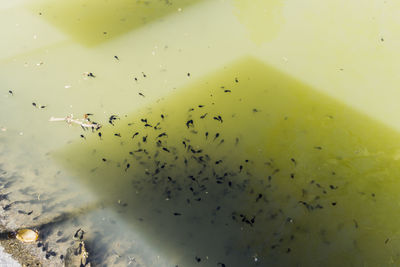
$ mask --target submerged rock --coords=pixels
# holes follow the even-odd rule
[[[18,230],[15,237],[22,242],[26,243],[35,242],[38,238],[39,235],[38,232],[30,229],[20,229],[22,230]]]

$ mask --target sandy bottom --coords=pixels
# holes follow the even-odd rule
[[[17,267],[21,266],[20,264],[11,257],[11,255],[4,252],[4,248],[0,247],[0,266],[9,267]]]

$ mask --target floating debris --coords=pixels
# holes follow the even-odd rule
[[[102,126],[102,125],[95,122],[89,121],[91,120],[84,116],[84,118],[82,119],[74,119],[73,115],[72,114],[63,118],[60,118],[52,117],[48,120],[52,122],[59,121],[64,121],[68,124],[70,125],[74,123],[80,125],[85,131],[86,129],[99,130]]]

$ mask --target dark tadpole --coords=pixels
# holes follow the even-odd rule
[[[164,132],[160,134],[156,137],[159,138],[160,138],[164,136],[167,136],[166,132]]]
[[[223,121],[222,117],[219,115],[214,117],[213,118],[213,119],[218,121],[222,123]]]
[[[139,134],[139,132],[135,132],[132,136],[132,139]]]
[[[114,121],[120,118],[116,115],[111,115],[109,118],[109,123],[114,126]]]
[[[33,210],[28,212],[22,210],[18,210],[18,213],[26,215],[31,215],[33,212]]]
[[[125,171],[127,171],[130,167],[130,166],[129,162],[126,166]]]
[[[194,123],[193,120],[188,120],[186,123],[187,128],[191,127],[190,126],[194,127]]]

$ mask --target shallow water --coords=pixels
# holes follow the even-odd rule
[[[102,139],[94,133],[66,149],[56,152],[56,158],[81,175],[82,182],[111,202],[121,204],[121,217],[131,222],[131,227],[148,236],[148,241],[167,255],[179,254],[186,255],[181,260],[187,265],[197,257],[208,257],[204,264],[211,267],[220,262],[231,266],[272,265],[302,265],[321,264],[328,260],[333,265],[350,263],[358,265],[368,262],[383,262],[391,253],[385,249],[385,240],[396,233],[396,222],[392,225],[388,220],[397,209],[390,205],[395,199],[388,197],[390,190],[394,197],[399,185],[395,178],[400,170],[396,159],[400,150],[396,134],[353,110],[317,93],[307,86],[251,58],[244,58],[190,86],[143,110],[115,121],[115,125],[102,129]],[[369,251],[371,244],[376,244],[376,254]]]
[[[340,57],[344,63],[352,46],[344,50],[340,37],[330,58],[318,64],[313,61],[323,50],[316,48],[317,37],[310,48],[293,46],[288,51],[285,32],[292,27],[293,37],[300,36],[295,24],[308,11],[285,1],[257,2],[235,1],[88,1],[32,2],[19,1],[1,8],[1,20],[8,26],[5,32],[13,41],[1,44],[6,48],[0,55],[1,114],[0,151],[2,222],[7,231],[25,227],[36,227],[41,233],[40,249],[52,264],[62,264],[64,255],[78,229],[83,229],[91,263],[100,266],[365,266],[397,265],[399,261],[398,205],[400,144],[397,124],[392,113],[397,109],[390,100],[369,106],[368,97],[378,99],[375,91],[364,84],[384,79],[386,74],[373,78],[361,60],[349,64],[329,66]],[[50,117],[64,118],[69,115],[82,122],[85,113],[91,113],[90,119],[103,125],[98,131],[85,130],[73,122],[70,126],[64,121],[49,121]],[[370,52],[383,43],[378,36],[373,45],[365,45],[365,51]],[[384,92],[395,91],[392,83],[386,81]],[[388,62],[388,76],[395,60]],[[390,53],[390,45],[378,53]],[[364,88],[365,97],[358,95],[359,88]],[[309,0],[309,5],[324,10],[314,2]],[[314,68],[307,69],[309,62],[314,62]],[[369,33],[359,38],[369,39]]]

